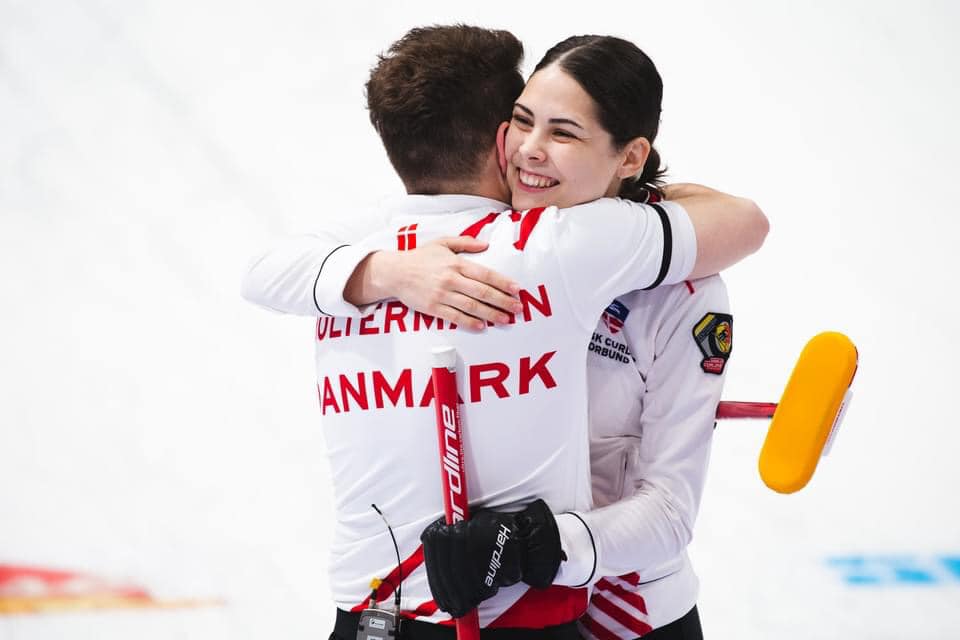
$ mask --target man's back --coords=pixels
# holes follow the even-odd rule
[[[431,347],[453,345],[458,352],[469,495],[475,507],[519,508],[539,496],[556,512],[590,507],[585,358],[596,319],[613,295],[661,280],[682,278],[692,265],[694,246],[681,214],[670,214],[681,240],[671,243],[667,215],[611,200],[585,211],[546,209],[498,213],[474,199],[411,197],[396,208],[390,227],[362,243],[369,248],[410,248],[442,236],[471,234],[489,242],[490,248],[475,259],[519,281],[523,308],[510,325],[475,334],[411,311],[395,300],[384,303],[363,319],[319,319],[316,340],[319,396],[334,483],[337,526],[331,564],[333,594],[340,608],[349,610],[361,606],[373,577],[397,581],[395,553],[382,521],[370,505],[375,502],[395,528],[403,562],[403,610],[416,611],[433,622],[448,618],[435,612],[419,556],[419,533],[442,513],[440,471],[430,385]],[[570,621],[586,607],[586,592],[559,588],[538,593],[521,584],[502,590],[480,607],[482,626],[544,626]],[[530,606],[536,598],[549,598],[552,607]],[[586,581],[587,575],[566,577],[571,585]]]

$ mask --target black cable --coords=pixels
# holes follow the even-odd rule
[[[375,503],[370,505],[380,516],[383,520],[386,526],[394,545],[397,559],[398,579],[395,591],[395,605],[398,612],[400,610],[402,583],[403,578],[402,573],[402,566],[400,558],[399,549],[395,536],[389,523],[382,512]]]

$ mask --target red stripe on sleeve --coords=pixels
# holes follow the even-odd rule
[[[595,593],[591,600],[591,604],[604,613],[628,629],[640,636],[652,631],[652,627],[648,624],[632,616],[607,598]]]
[[[588,615],[586,614],[580,618],[580,623],[598,640],[621,640],[618,636],[599,623]]]
[[[634,586],[640,585],[640,574],[635,571],[632,573],[626,573],[621,576],[616,576],[625,582],[628,582]]]
[[[635,572],[630,572],[632,573],[625,574],[618,577],[634,586],[638,586],[640,582],[640,578],[639,574]]]
[[[639,594],[629,591],[620,585],[609,582],[605,577],[596,584],[596,590],[606,591],[610,592],[617,596],[621,599],[633,606],[646,615],[647,613],[645,601]]]

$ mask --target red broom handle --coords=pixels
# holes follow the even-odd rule
[[[466,472],[456,377],[456,351],[451,347],[433,348],[432,380],[435,402],[437,431],[440,459],[445,518],[448,525],[469,518]],[[455,621],[458,640],[480,640],[480,629],[478,615],[476,608]]]

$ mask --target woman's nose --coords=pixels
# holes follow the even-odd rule
[[[519,148],[520,153],[525,159],[533,161],[543,161],[545,158],[545,153],[538,135],[532,132],[524,138]]]

